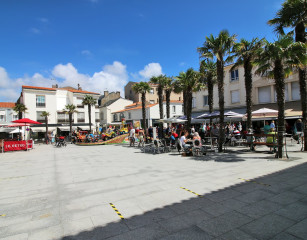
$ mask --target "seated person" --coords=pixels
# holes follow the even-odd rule
[[[198,132],[195,132],[193,136],[193,140],[199,140],[201,144],[201,137],[200,137]]]
[[[190,139],[187,138],[189,134],[189,132],[187,131],[183,131],[185,132],[182,132],[180,140],[181,144],[183,147],[184,151],[189,152],[191,152],[191,146],[192,148],[191,144],[187,144],[187,143]]]
[[[276,136],[267,136],[266,140],[266,144],[267,143],[271,144],[276,143]],[[276,133],[274,130],[274,128],[271,128],[269,132],[267,134],[275,135]],[[270,151],[272,151],[272,148],[275,149],[275,147],[269,146],[270,147]]]

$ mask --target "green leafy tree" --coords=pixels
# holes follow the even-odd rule
[[[87,105],[88,107],[89,123],[90,133],[91,131],[91,125],[92,127],[91,120],[91,108],[93,105],[94,107],[97,102],[97,100],[92,97],[94,96],[89,95],[85,95],[85,96],[82,102],[83,105]]]
[[[75,109],[78,108],[73,104],[67,104],[63,110],[67,115],[68,113],[69,118],[70,130],[70,138],[71,140],[72,132],[72,117],[74,113],[79,112]]]
[[[47,145],[48,143],[48,116],[50,116],[50,113],[46,111],[44,111],[40,114],[42,115],[40,116],[45,118],[46,132],[45,138],[46,142]]]
[[[285,118],[284,114],[285,106],[285,78],[289,76],[295,66],[305,65],[307,63],[306,54],[306,47],[303,43],[299,42],[294,43],[292,36],[286,35],[282,35],[284,36],[279,36],[278,40],[272,43],[265,40],[265,46],[260,52],[258,58],[254,61],[258,65],[258,69],[256,70],[256,74],[267,74],[268,78],[272,78],[275,80],[275,84],[277,96],[278,112],[278,157],[281,158],[283,157],[283,144],[284,122]]]
[[[263,41],[258,39],[259,38],[254,38],[250,41],[241,38],[240,42],[236,43],[233,48],[233,53],[234,53],[233,57],[237,59],[235,64],[232,66],[231,71],[238,67],[239,66],[243,65],[244,69],[244,76],[246,96],[246,102],[247,124],[247,128],[251,128],[252,126],[252,118],[251,114],[252,110],[252,75],[253,61],[255,58],[259,50],[263,45]]]
[[[201,61],[200,66],[200,72],[202,75],[202,79],[208,90],[208,100],[209,112],[212,113],[213,111],[213,89],[214,85],[216,82],[216,62],[213,61],[209,59],[205,59]],[[210,125],[212,122],[212,118],[210,118]]]
[[[204,42],[203,47],[198,48],[198,51],[201,55],[201,57],[213,59],[216,58],[217,72],[218,95],[219,101],[219,112],[220,110],[219,126],[218,151],[221,152],[223,151],[223,144],[225,136],[224,123],[224,65],[232,61],[230,54],[236,38],[236,35],[230,35],[227,30],[222,30],[216,38],[212,34],[208,37],[206,37],[206,41]]]
[[[146,82],[140,82],[138,83],[137,83],[132,86],[132,90],[137,93],[140,94],[141,94],[142,110],[142,123],[145,134],[146,132],[147,127],[146,122],[146,93],[148,93],[149,92],[151,88],[149,84]]]
[[[268,21],[268,24],[274,26],[274,30],[279,34],[285,34],[284,29],[287,28],[294,28],[295,37],[295,41],[298,42],[306,43],[306,37],[307,15],[307,0],[286,0],[282,5],[281,9],[277,12],[275,18]],[[299,73],[299,79],[301,102],[302,113],[304,128],[304,150],[307,151],[307,90],[306,71],[306,66],[301,66],[298,71]]]
[[[186,129],[189,130],[191,126],[191,122],[192,102],[192,98],[193,92],[199,91],[204,86],[201,81],[201,77],[200,73],[194,70],[192,69],[194,68],[190,68],[185,72],[181,72],[180,71],[179,76],[175,77],[175,92],[180,93],[178,92],[183,92],[183,96],[185,114],[187,118],[187,120]]]
[[[21,119],[23,114],[24,113],[28,110],[26,106],[25,105],[20,103],[16,103],[13,109],[17,114],[18,112],[18,118]]]

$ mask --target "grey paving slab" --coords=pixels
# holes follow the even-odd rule
[[[301,240],[301,238],[296,237],[288,233],[284,232],[281,233],[277,235],[273,238],[271,239],[274,240]]]
[[[203,222],[197,225],[199,227],[210,234],[211,235],[216,237],[221,235],[232,230],[232,229],[239,228],[239,227],[252,221],[252,218],[234,211],[230,212],[215,218],[203,221]]]
[[[232,153],[218,154],[213,153],[205,157],[206,161],[170,154],[153,155],[140,153],[139,149],[120,146],[79,147],[70,144],[64,149],[59,149],[52,146],[40,145],[30,152],[17,152],[0,155],[0,190],[0,215],[7,214],[0,218],[0,233],[2,238],[26,236],[30,239],[51,239],[55,237],[62,240],[67,239],[81,240],[108,238],[127,239],[122,236],[133,239],[159,238],[168,236],[175,237],[190,235],[210,238],[211,234],[204,229],[196,228],[195,224],[209,224],[212,232],[215,227],[223,234],[235,232],[251,217],[256,218],[265,214],[272,215],[271,209],[278,211],[279,202],[271,200],[272,204],[265,203],[279,194],[284,209],[278,213],[289,219],[290,213],[293,220],[300,221],[305,216],[304,210],[297,212],[291,204],[306,203],[306,180],[307,160],[302,152],[288,152],[296,156],[296,161],[268,161],[269,155],[262,153],[251,153],[237,152],[234,147]],[[123,223],[108,204],[113,202],[126,218]],[[265,183],[270,183],[270,187],[243,181],[238,178],[253,179]],[[179,189],[185,187],[203,195],[202,199],[189,192]],[[176,220],[180,223],[177,228],[171,224]],[[233,221],[230,214],[234,214],[237,218]],[[218,225],[225,221],[224,228]],[[294,192],[293,196],[287,193]]]
[[[304,198],[305,195],[304,194],[292,191],[288,191],[284,192],[274,196],[274,197],[268,199],[271,201],[282,204],[290,204],[299,200],[303,198]]]
[[[237,229],[230,231],[214,239],[215,240],[257,240],[257,239],[253,237],[238,229]]]
[[[256,220],[241,227],[240,230],[244,231],[244,232],[257,238],[258,239],[270,239],[295,224],[295,221],[280,216],[275,214],[270,214]]]
[[[185,229],[162,238],[159,239],[163,240],[210,240],[214,238],[196,226],[192,226],[192,227]]]
[[[287,230],[286,232],[290,234],[300,238],[303,239],[307,239],[307,227],[306,229],[307,223],[307,219],[304,219],[304,220],[294,225],[288,229]]]
[[[306,218],[307,218],[307,204],[302,202],[295,202],[277,211],[276,210],[276,214],[283,216],[296,221],[300,221]]]

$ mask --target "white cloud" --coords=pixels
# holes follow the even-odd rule
[[[92,53],[88,50],[83,50],[82,49],[81,54],[87,56],[92,56]]]
[[[143,70],[139,71],[139,73],[146,81],[146,79],[150,79],[153,76],[158,76],[162,74],[162,68],[160,64],[158,63],[149,63],[149,64],[145,66]]]
[[[122,96],[123,96],[124,87],[127,83],[132,74],[127,72],[127,66],[118,61],[114,61],[112,64],[104,65],[101,70],[94,73],[92,75],[80,73],[72,63],[62,64],[55,65],[50,75],[46,77],[39,73],[29,76],[26,75],[22,77],[14,79],[11,79],[5,69],[0,66],[0,101],[16,101],[20,95],[21,87],[23,85],[46,87],[52,87],[52,85],[57,84],[61,87],[69,86],[77,88],[79,83],[83,90],[101,93],[105,90],[112,91],[120,91]],[[162,74],[162,69],[159,63],[151,63],[146,65],[143,70],[139,71],[139,74],[134,74],[135,78],[137,78],[132,80],[142,80]]]
[[[46,18],[38,18],[37,20],[42,23],[47,23],[50,21]]]
[[[38,34],[40,33],[40,30],[36,28],[31,28],[30,31],[31,33]]]

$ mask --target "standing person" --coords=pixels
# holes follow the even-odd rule
[[[130,141],[130,146],[134,146],[135,140],[135,130],[132,126],[129,133]]]
[[[298,136],[298,140],[297,144],[301,143],[300,142],[300,137],[303,142],[303,136],[304,130],[303,132],[304,128],[303,130],[303,124],[301,119],[299,119],[295,122],[294,127],[296,129],[296,133]]]
[[[265,124],[263,128],[264,134],[268,134],[268,132],[270,132],[271,127],[270,126],[268,122],[269,121],[265,121]]]
[[[192,136],[195,132],[195,129],[193,125],[191,128],[191,134]]]
[[[270,125],[271,130],[273,128],[275,131],[275,125],[274,120],[273,120]]]
[[[242,131],[242,125],[240,121],[238,125],[238,129],[241,133]]]
[[[153,137],[153,129],[151,125],[148,129],[148,134],[150,139],[154,138]]]

